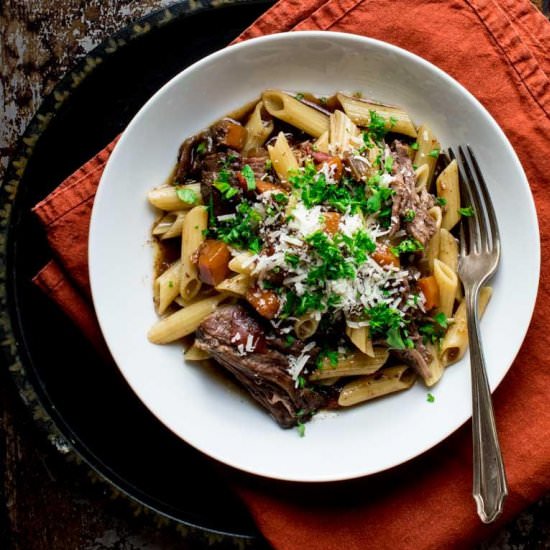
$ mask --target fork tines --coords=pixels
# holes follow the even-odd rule
[[[486,183],[472,148],[468,145],[464,146],[459,145],[457,149],[449,148],[448,152],[451,159],[456,159],[461,183],[461,195],[467,199],[474,212],[474,223],[466,222],[469,246],[470,251],[477,253],[489,252],[498,253],[500,248],[500,239],[496,217]],[[464,224],[461,224],[461,240],[465,242],[464,235]]]

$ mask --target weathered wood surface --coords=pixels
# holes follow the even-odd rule
[[[36,428],[4,369],[0,369],[0,550],[115,549],[119,550],[197,548],[199,544],[187,541],[171,528],[158,528],[152,518],[134,515],[135,511],[127,501],[113,498],[105,484],[93,483],[85,468],[67,462]],[[2,176],[17,140],[45,96],[70,66],[104,38],[130,21],[173,2],[162,0],[0,0],[0,178]],[[480,547],[484,550],[527,548],[550,548],[550,497],[534,505],[494,539]],[[547,6],[547,0],[538,0],[539,6]]]

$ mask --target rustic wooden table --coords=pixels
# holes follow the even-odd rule
[[[84,467],[72,464],[59,454],[36,427],[32,418],[20,399],[6,371],[2,367],[0,377],[0,548],[14,550],[87,549],[91,550],[110,549],[132,550],[145,549],[200,548],[203,544],[185,538],[172,527],[160,527],[152,516],[141,514],[141,510],[115,495],[106,485],[95,483]],[[77,60],[106,37],[129,22],[172,3],[166,0],[25,0],[4,0],[0,5],[0,96],[2,103],[0,114],[0,179],[4,173],[17,140],[41,102],[63,74]],[[479,547],[485,550],[528,548],[550,548],[550,496],[529,508],[492,540]],[[537,2],[541,9],[548,9],[548,0]]]

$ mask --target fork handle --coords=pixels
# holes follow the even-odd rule
[[[495,520],[502,511],[503,503],[508,493],[505,473],[495,423],[490,390],[487,376],[484,357],[480,339],[478,317],[478,298],[480,285],[465,289],[471,367],[472,393],[473,473],[473,496],[477,506],[477,512],[483,523],[489,523]]]

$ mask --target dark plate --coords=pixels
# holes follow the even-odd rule
[[[248,1],[182,3],[152,15],[119,33],[94,50],[57,87],[54,93],[44,101],[38,115],[28,128],[10,168],[0,199],[0,203],[9,205],[0,214],[0,251],[7,261],[0,275],[6,282],[8,300],[2,295],[2,344],[11,371],[23,397],[32,407],[41,406],[47,414],[44,421],[51,436],[59,441],[65,440],[99,475],[138,502],[185,525],[246,540],[255,540],[259,535],[247,512],[223,481],[223,468],[181,441],[156,420],[131,391],[115,366],[104,362],[63,313],[31,283],[31,279],[51,256],[42,228],[30,212],[31,207],[50,192],[66,177],[117,135],[145,102],[160,86],[191,63],[226,45],[274,2],[264,0]]]

